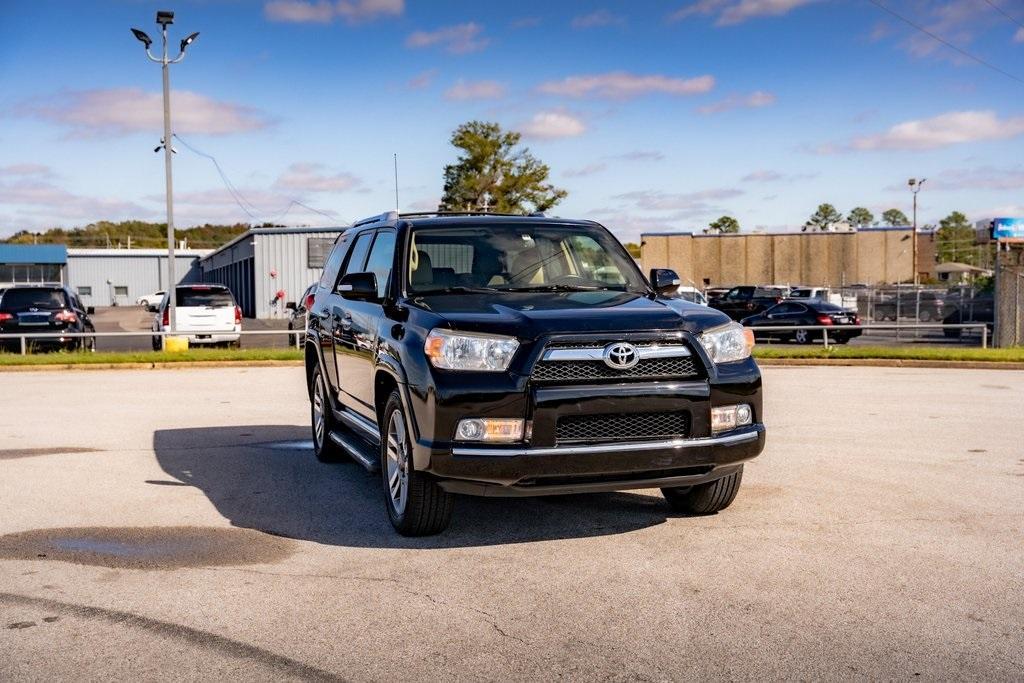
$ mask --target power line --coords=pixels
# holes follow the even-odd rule
[[[229,194],[242,211],[246,213],[253,221],[260,221],[259,215],[265,217],[272,216],[271,212],[261,210],[248,200],[244,196],[230,180],[215,157],[200,150],[191,145],[177,134],[172,135],[192,152],[211,161]],[[307,210],[325,217],[331,220],[338,220],[338,216],[332,212],[315,209],[295,199],[290,199],[289,204],[270,222],[279,222],[294,206],[299,206]]]
[[[968,58],[994,71],[1022,84],[1024,84],[1024,79],[1006,71],[967,51],[951,43],[934,33],[896,12],[878,0],[868,0],[873,4],[893,16],[940,43]]]
[[[1005,17],[1022,28],[1024,28],[1024,23],[1009,14],[1000,7],[990,0],[983,0],[990,6]]]

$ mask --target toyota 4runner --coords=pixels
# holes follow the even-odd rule
[[[758,455],[764,447],[760,372],[751,356],[752,334],[719,311],[669,297],[680,285],[673,271],[653,269],[649,283],[620,243],[599,223],[530,216],[400,214],[392,212],[356,223],[335,241],[309,308],[305,362],[315,454],[322,462],[349,458],[382,475],[385,507],[395,530],[404,535],[427,535],[443,531],[451,518],[454,495],[527,496],[659,487],[673,509],[690,514],[709,514],[729,506],[739,489],[744,462]]]

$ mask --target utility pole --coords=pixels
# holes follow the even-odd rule
[[[917,216],[917,195],[923,184],[927,179],[923,178],[919,180],[912,178],[907,181],[913,196],[913,232],[912,236],[913,266],[913,281],[915,286],[919,284],[918,253]]]
[[[141,30],[133,28],[131,30],[135,37],[144,44],[147,56],[151,61],[162,64],[163,106],[164,134],[160,145],[153,151],[159,151],[162,147],[165,153],[166,202],[168,254],[167,265],[168,315],[169,332],[174,333],[176,329],[176,312],[175,241],[173,211],[172,156],[174,150],[171,143],[172,139],[170,105],[169,66],[183,60],[187,47],[199,36],[198,32],[193,33],[181,41],[179,54],[174,60],[169,59],[167,28],[174,21],[174,12],[161,10],[156,13],[156,23],[160,25],[162,37],[162,56],[158,58],[153,56],[149,49],[152,43],[150,37]]]

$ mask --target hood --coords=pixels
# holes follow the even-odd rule
[[[670,330],[683,330],[694,333],[729,322],[729,318],[719,311],[678,299],[652,299],[639,294],[609,291],[580,292],[504,293],[498,296],[483,294],[423,296],[411,301],[413,305],[436,314],[448,322],[453,329],[511,335],[525,340],[553,334],[573,334],[603,332],[619,333]]]

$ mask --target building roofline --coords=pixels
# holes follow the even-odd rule
[[[245,240],[257,235],[288,234],[307,233],[330,232],[343,232],[351,226],[336,226],[334,227],[299,227],[250,228],[243,233],[237,236],[228,242],[213,250],[211,250],[199,259],[201,262],[207,260]]]
[[[167,256],[167,249],[142,248],[138,249],[70,248],[67,251],[68,256],[85,257],[109,257]],[[201,257],[211,253],[212,249],[175,249],[175,256]]]

